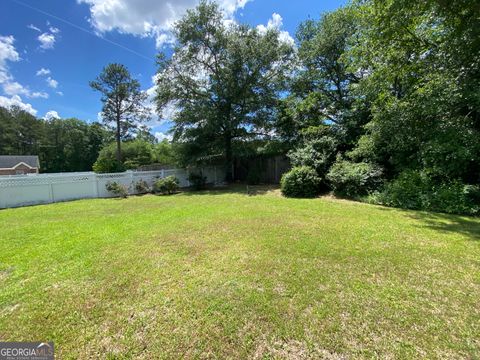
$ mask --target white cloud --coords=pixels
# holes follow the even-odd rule
[[[57,111],[51,110],[44,115],[43,119],[46,120],[50,120],[56,118],[54,119],[59,119],[61,118],[58,113]]]
[[[45,80],[48,86],[54,89],[56,89],[58,86],[58,81],[49,76],[45,79]],[[36,72],[36,75],[39,76],[44,76],[52,74],[50,73],[52,72],[48,69],[42,68]],[[64,94],[60,92],[62,96]],[[57,94],[59,93],[58,91]]]
[[[40,47],[41,48],[45,50],[48,49],[53,49],[54,45],[56,41],[57,40],[55,35],[61,32],[60,31],[59,29],[53,26],[51,26],[50,22],[47,21],[47,23],[48,31],[42,33],[42,30],[38,27],[32,24],[31,24],[27,26],[28,28],[41,33],[37,38],[41,44]]]
[[[172,45],[175,43],[175,39],[173,35],[166,33],[161,33],[156,36],[156,48],[159,49],[163,48],[166,45]]]
[[[30,93],[26,94],[28,96],[26,97],[35,98],[42,98],[46,99],[50,96],[47,93],[43,92],[29,92]]]
[[[43,92],[33,92],[27,87],[26,87],[15,81],[11,81],[11,79],[10,79],[2,84],[4,93],[11,96],[18,95],[24,95],[30,98],[48,98],[49,96],[47,93]]]
[[[54,89],[56,89],[58,85],[58,81],[57,81],[49,76],[50,77],[47,77],[46,81],[48,86]]]
[[[36,72],[37,77],[38,76],[42,76],[49,75],[51,74],[51,71],[48,69],[42,68]]]
[[[262,24],[257,26],[257,30],[262,34],[265,34],[268,30],[273,29],[278,30],[279,34],[280,40],[290,45],[294,45],[294,40],[292,36],[290,35],[288,31],[280,30],[283,26],[283,18],[277,13],[273,13],[271,19],[269,19],[266,26]]]
[[[26,111],[35,116],[37,114],[37,110],[33,108],[31,104],[27,103],[24,103],[20,97],[21,96],[15,95],[10,98],[4,96],[0,96],[0,107],[11,108],[12,106],[16,106],[20,108],[25,111]]]
[[[172,139],[172,135],[163,133],[164,132],[155,132],[154,135],[156,139],[160,142],[166,139],[169,141],[173,140]]]
[[[27,26],[30,30],[31,29],[35,31],[40,32],[42,31],[37,27],[32,24],[30,24]]]
[[[4,92],[8,95],[19,95],[17,94],[25,95],[29,92],[26,88],[17,82],[13,81],[8,81],[3,84],[3,88]]]
[[[0,36],[0,72],[6,68],[6,62],[9,61],[15,62],[20,60],[20,57],[13,44],[15,40],[13,36]]]
[[[61,91],[57,91],[56,94],[60,96],[63,96],[65,94]]]
[[[158,48],[171,43],[172,39],[170,31],[174,22],[183,16],[187,9],[195,7],[198,3],[198,0],[177,0],[175,1],[167,0],[77,0],[78,3],[86,3],[90,8],[90,21],[93,27],[100,33],[116,30],[121,33],[125,33],[145,37],[152,37],[156,38],[156,44]],[[226,16],[231,18],[236,10],[244,7],[249,0],[220,0],[218,1]]]
[[[40,47],[41,48],[45,50],[49,49],[53,49],[56,39],[54,34],[50,33],[42,33],[42,34],[38,36],[38,40],[39,40],[41,44]]]
[[[48,94],[44,92],[33,92],[27,87],[15,81],[8,68],[7,62],[16,62],[20,60],[20,57],[14,46],[14,42],[15,40],[13,36],[0,36],[0,84],[5,94],[14,97],[15,101],[19,102],[15,96],[24,95],[30,98],[48,98]]]

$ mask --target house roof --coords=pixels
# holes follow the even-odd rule
[[[39,160],[38,156],[34,155],[0,155],[0,169],[8,169],[15,168],[17,164],[23,163],[33,168],[39,168]]]

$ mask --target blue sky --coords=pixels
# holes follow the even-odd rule
[[[169,32],[172,23],[188,8],[195,6],[196,0],[1,0],[0,9],[0,106],[18,105],[40,117],[57,116],[64,118],[74,117],[87,121],[96,121],[101,108],[100,95],[88,87],[88,82],[96,77],[104,66],[112,61],[124,64],[141,83],[143,88],[153,94],[152,77],[155,73],[155,55],[160,51],[168,51],[173,40]],[[257,26],[277,26],[286,38],[293,36],[299,23],[308,18],[318,18],[322,12],[332,10],[344,4],[346,0],[303,0],[291,1],[269,0],[218,0],[227,18]],[[155,118],[150,124],[160,139],[168,129],[169,123]]]

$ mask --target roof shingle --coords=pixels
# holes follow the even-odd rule
[[[15,167],[19,163],[23,162],[32,167],[39,168],[39,160],[38,156],[34,155],[0,155],[0,168],[11,168]]]

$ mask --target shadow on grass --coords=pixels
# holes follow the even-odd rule
[[[273,192],[279,188],[278,185],[257,185],[253,186],[244,184],[234,184],[230,185],[214,187],[210,187],[205,190],[197,191],[189,189],[183,189],[182,194],[186,196],[201,195],[220,195],[233,194],[246,195],[251,196],[262,195]]]
[[[473,217],[467,217],[463,216],[438,213],[417,212],[413,214],[409,214],[410,217],[414,219],[423,222],[421,226],[437,230],[443,232],[453,232],[469,236],[473,240],[480,241],[480,219]]]
[[[480,241],[480,218],[478,217],[440,213],[416,210],[390,207],[383,205],[371,204],[381,211],[398,213],[399,210],[407,216],[420,222],[419,226],[423,228],[428,228],[447,233],[449,232],[462,234],[468,236],[473,240]],[[349,201],[361,202],[366,203],[358,199],[351,199],[327,195],[326,198],[331,198]]]

